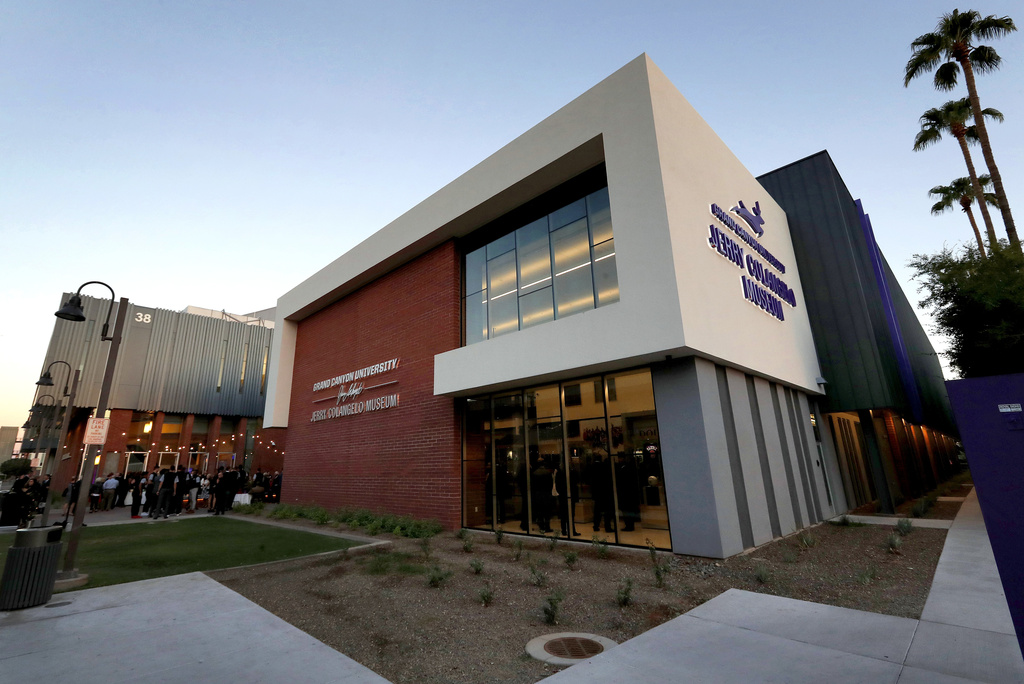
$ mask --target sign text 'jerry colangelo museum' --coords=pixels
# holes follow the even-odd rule
[[[838,178],[825,152],[782,169],[772,179],[793,207],[783,205],[750,173],[644,54],[279,298],[264,426],[287,428],[288,450],[283,500],[436,518],[446,525],[590,540],[595,534],[613,543],[664,548],[685,554],[725,557],[874,500],[891,507],[952,468],[955,454],[945,399],[920,387],[926,369],[898,363],[927,341],[876,247],[860,205],[834,189]],[[826,207],[807,239],[829,245],[824,256],[802,248],[787,216],[816,209],[800,203],[815,183],[829,183],[836,207]],[[877,384],[831,394],[829,373]],[[838,341],[829,337],[830,315],[861,325]],[[863,360],[842,354],[843,344],[856,347]],[[864,361],[863,372],[844,367]]]

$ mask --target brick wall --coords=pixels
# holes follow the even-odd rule
[[[461,425],[452,398],[433,396],[433,359],[436,354],[458,347],[461,343],[460,304],[460,259],[451,241],[427,253],[300,322],[298,327],[287,442],[287,467],[282,494],[283,502],[316,503],[330,508],[353,507],[440,520],[448,529],[460,526]],[[398,368],[361,380],[367,386],[396,380],[394,385],[366,391],[352,401],[363,401],[398,392],[401,402],[395,408],[310,422],[314,410],[337,406],[338,386],[313,393],[313,383],[394,358],[401,359]]]

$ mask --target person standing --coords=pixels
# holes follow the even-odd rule
[[[144,474],[132,473],[128,478],[128,488],[132,496],[131,511],[131,518],[136,519],[141,518],[140,511],[143,487],[142,485],[145,478]]]
[[[107,476],[107,478],[102,484],[102,511],[112,510],[114,506],[118,482],[111,471]]]
[[[171,470],[171,474],[174,480],[174,492],[170,506],[170,515],[179,516],[182,510],[183,504],[183,500],[186,490],[186,483],[188,478],[188,474],[183,464],[178,464],[176,472]]]
[[[159,519],[162,515],[165,520],[168,516],[168,511],[174,495],[177,478],[175,471],[165,469],[161,471],[159,478],[157,504],[153,516],[154,519]]]
[[[217,498],[215,515],[222,515],[228,510],[230,510],[233,499],[233,489],[235,485],[235,470],[224,471],[222,466],[218,473],[218,479],[216,497]]]

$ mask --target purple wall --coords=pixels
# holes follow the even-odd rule
[[[962,438],[982,512],[1021,649],[1024,654],[1024,410],[1024,373],[949,381],[945,383]]]

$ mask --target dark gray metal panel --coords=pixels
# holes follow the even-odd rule
[[[759,177],[759,181],[786,212],[802,281],[805,302],[823,375],[828,382],[822,408],[828,412],[884,407],[902,408],[905,403],[896,373],[894,358],[877,285],[855,203],[825,151]]]

